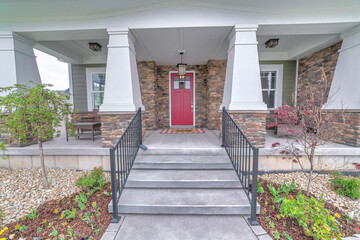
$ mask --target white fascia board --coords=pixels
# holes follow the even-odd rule
[[[20,32],[27,31],[75,30],[88,29],[102,29],[128,27],[133,29],[148,28],[183,27],[197,27],[220,26],[234,26],[235,23],[267,25],[276,24],[299,24],[332,23],[360,22],[360,16],[357,9],[352,9],[345,11],[324,11],[314,17],[314,13],[310,12],[295,15],[285,10],[280,13],[269,13],[265,11],[251,12],[238,7],[238,9],[225,7],[219,8],[203,6],[194,6],[187,4],[173,4],[175,3],[161,7],[153,7],[145,8],[140,11],[134,11],[126,13],[122,12],[113,12],[106,15],[95,15],[77,18],[75,17],[45,18],[17,19],[10,23],[8,18],[5,22],[0,22],[0,30],[4,30]],[[182,22],[177,20],[182,18]]]
[[[276,52],[272,53],[266,52],[259,52],[259,60],[262,61],[280,60],[288,60],[288,56],[287,52]]]
[[[105,55],[100,55],[96,56],[83,56],[82,59],[82,64],[106,64],[107,60],[107,56]]]

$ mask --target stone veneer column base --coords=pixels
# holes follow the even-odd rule
[[[345,110],[344,113],[344,119],[340,118],[332,124],[332,128],[336,129],[338,126],[338,124],[342,124],[343,120],[345,120],[345,127],[343,127],[343,131],[339,134],[337,135],[333,141],[333,142],[355,147],[360,147],[360,110]],[[338,113],[338,111],[336,110],[325,110],[324,112],[325,118],[329,117],[330,119],[332,114]]]
[[[252,111],[248,110],[250,111],[229,111],[230,114],[234,120],[240,127],[241,129],[251,142],[256,146],[261,148],[265,146],[266,126],[266,116],[268,113],[268,111]]]
[[[113,147],[115,142],[119,139],[130,122],[133,118],[136,112],[100,112],[99,115],[100,115],[101,125],[101,129],[102,147]]]

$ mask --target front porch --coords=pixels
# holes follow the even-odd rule
[[[95,167],[102,166],[106,171],[110,171],[110,166],[109,149],[101,146],[102,140],[98,135],[93,143],[90,135],[84,136],[82,135],[80,139],[70,138],[67,143],[65,133],[59,137],[44,143],[45,165],[49,168],[56,168],[82,170],[91,170]],[[154,156],[166,152],[170,152],[174,155],[179,154],[184,155],[188,155],[200,153],[204,151],[210,152],[216,157],[222,149],[218,147],[221,145],[220,130],[214,130],[204,129],[205,134],[160,134],[162,129],[157,130],[147,130],[143,144],[148,147],[147,153]],[[336,169],[340,171],[354,171],[355,167],[350,163],[360,163],[360,148],[334,143],[328,143],[319,148],[316,154],[317,164],[317,170],[331,170]],[[274,135],[273,130],[269,130],[266,135],[265,148],[260,148],[259,155],[259,172],[295,171],[300,170],[298,165],[287,159],[283,159],[283,156],[271,147],[274,142],[286,143],[287,137],[278,137]],[[11,147],[4,153],[7,159],[0,161],[0,167],[9,168],[36,168],[40,166],[39,159],[39,151],[37,145],[22,147]],[[344,166],[348,161],[348,165]]]

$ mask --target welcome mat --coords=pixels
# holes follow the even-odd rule
[[[194,129],[165,129],[161,130],[160,134],[202,134],[206,132],[201,128],[196,128]]]

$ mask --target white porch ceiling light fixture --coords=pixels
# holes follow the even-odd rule
[[[265,42],[265,48],[275,48],[279,43],[279,38],[275,39],[269,39],[269,40]]]
[[[185,52],[185,50],[180,50],[178,51],[179,53],[181,58],[181,62],[177,64],[178,69],[178,73],[181,78],[183,78],[186,73],[186,66],[188,65],[182,62],[182,57]]]
[[[97,52],[101,52],[102,48],[102,47],[99,43],[95,42],[90,42],[89,45],[89,47],[92,51]]]

